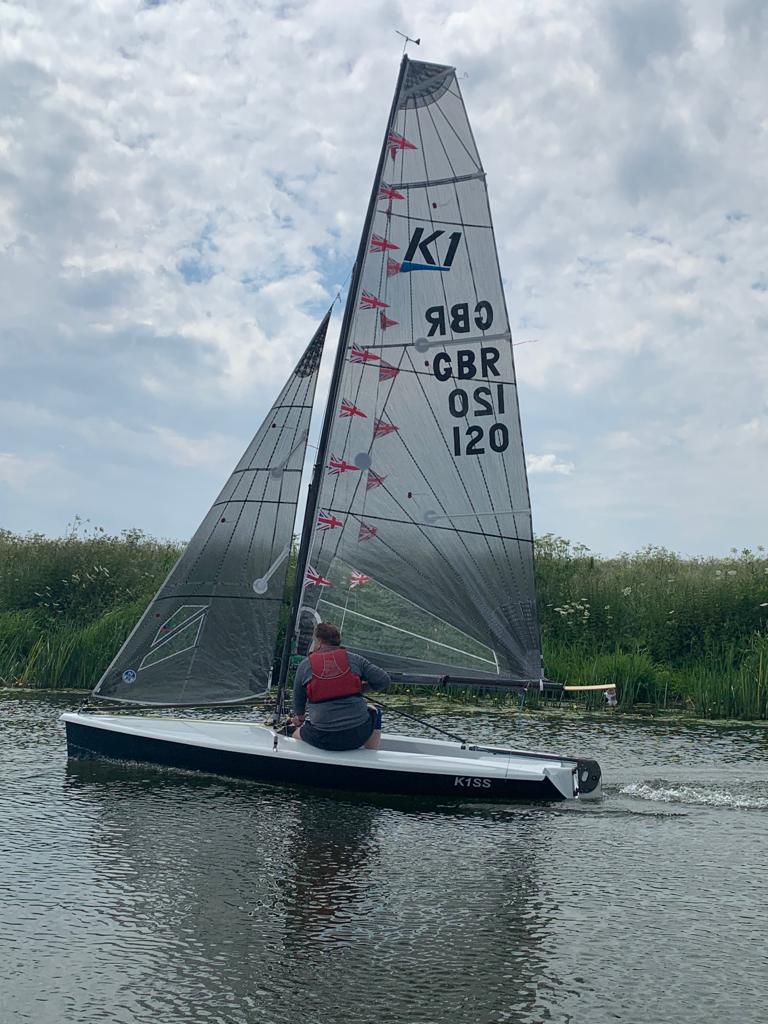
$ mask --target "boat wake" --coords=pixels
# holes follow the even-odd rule
[[[622,794],[643,800],[676,804],[758,810],[768,810],[768,784],[761,782],[755,783],[737,782],[728,788],[718,785],[695,785],[680,783],[660,779],[625,785],[618,791]]]

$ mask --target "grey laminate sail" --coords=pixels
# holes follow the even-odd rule
[[[325,619],[344,620],[345,642],[394,670],[532,681],[542,677],[533,570],[532,529],[511,339],[483,171],[453,68],[408,60],[385,141],[384,171],[375,186],[376,208],[352,302],[354,311],[342,341],[346,349],[342,380],[322,485],[319,515],[308,562],[322,583],[308,579],[304,601]],[[371,579],[350,589],[353,571]]]
[[[269,685],[315,388],[329,318],[327,314],[268,415],[183,554],[94,691],[99,697],[144,704],[193,705],[244,701],[263,693]]]

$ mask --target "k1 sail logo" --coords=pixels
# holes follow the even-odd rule
[[[408,248],[400,265],[400,273],[407,273],[421,270],[447,272],[451,269],[462,234],[461,232],[454,232],[449,235],[449,245],[442,264],[438,262],[436,241],[446,232],[442,230],[436,230],[424,238],[424,229],[420,227],[415,229],[411,237]],[[424,262],[418,262],[413,259],[418,256]]]

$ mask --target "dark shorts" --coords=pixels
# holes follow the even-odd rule
[[[311,745],[324,750],[339,751],[358,749],[366,743],[376,728],[381,728],[381,711],[370,709],[369,720],[359,726],[350,729],[335,731],[328,731],[315,728],[308,720],[301,725],[301,739]]]

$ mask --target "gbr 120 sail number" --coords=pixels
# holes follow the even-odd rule
[[[497,366],[501,355],[498,348],[486,344],[478,351],[463,347],[450,354],[445,351],[438,352],[432,359],[431,366],[434,377],[443,384],[461,382],[461,386],[454,386],[447,395],[448,411],[455,420],[464,420],[464,425],[455,424],[452,428],[452,448],[454,456],[482,456],[489,450],[496,453],[504,452],[509,446],[509,432],[506,424],[498,421],[468,422],[470,418],[500,417],[506,413],[504,383],[493,379],[502,376]],[[432,307],[426,311],[425,318],[430,326],[429,335],[445,332],[446,319],[455,333],[469,332],[471,320],[483,331],[488,330],[493,322],[493,310],[489,302],[483,301],[476,304],[473,318],[468,303],[460,303],[450,307],[447,317],[444,307]]]

